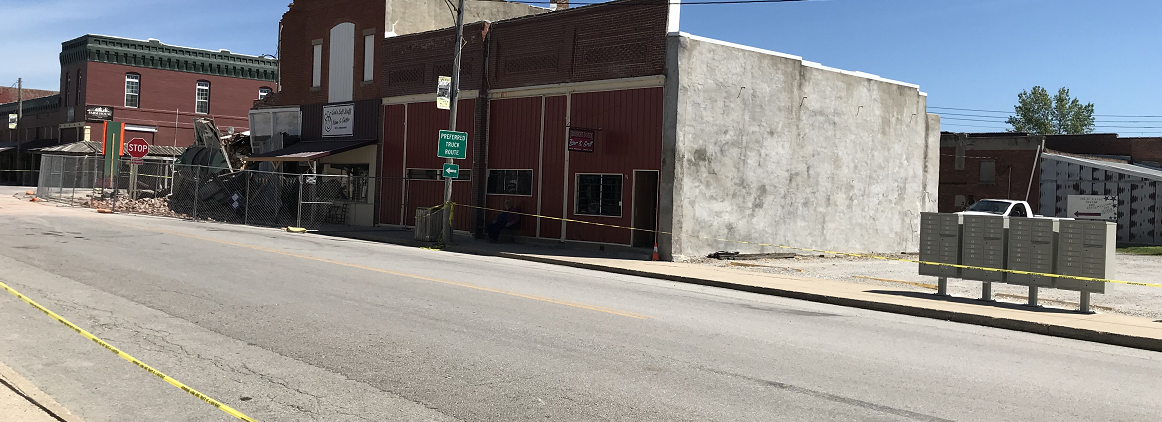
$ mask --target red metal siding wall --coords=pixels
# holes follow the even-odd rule
[[[628,227],[632,225],[633,181],[633,170],[660,170],[662,134],[662,88],[641,89],[574,94],[572,98],[571,127],[596,129],[595,153],[570,152],[569,175],[571,185],[576,184],[576,175],[582,173],[614,173],[623,175],[622,202],[622,217],[579,216],[575,214],[576,186],[571,186],[569,193],[569,218]],[[611,228],[570,222],[567,227],[567,239],[625,244],[630,244],[631,231],[627,229]]]
[[[540,154],[541,116],[542,97],[518,98],[491,101],[490,133],[488,157],[488,169],[533,169],[533,194],[529,196],[505,195],[486,195],[486,207],[503,210],[505,200],[511,200],[520,211],[526,213],[536,213],[536,186],[535,181],[540,172],[538,168],[538,158]],[[524,236],[536,236],[536,222],[531,219],[524,219],[517,230],[518,234]],[[487,221],[494,221],[498,212],[487,212]]]
[[[544,134],[544,146],[541,176],[537,179],[541,182],[540,193],[541,215],[566,218],[563,208],[563,189],[564,177],[563,170],[565,149],[567,144],[566,137],[566,112],[567,96],[562,96],[545,97]],[[548,219],[540,219],[540,236],[544,238],[560,238],[562,225],[560,220]]]
[[[404,148],[406,109],[406,105],[392,105],[383,107],[383,125],[382,152],[380,194],[380,223],[389,224],[401,224],[404,183],[403,178]]]
[[[437,157],[438,132],[447,128],[450,114],[448,110],[438,110],[434,102],[412,103],[407,105],[406,144],[406,168],[441,169],[445,159]],[[438,205],[443,202],[444,181],[409,180],[407,184],[407,192],[405,224],[414,224],[415,207],[426,207]],[[469,112],[457,114],[457,130],[467,133],[469,138],[466,154],[470,158],[473,153],[474,125],[474,114]],[[469,180],[453,182],[453,202],[464,204],[471,204],[471,184]],[[458,230],[472,230],[472,224],[471,211],[459,206],[455,211],[462,218],[456,218],[454,227]],[[459,110],[473,110],[475,106],[475,99],[459,100]],[[462,170],[471,169],[471,159],[455,160]],[[472,174],[473,178],[482,176],[476,174]]]

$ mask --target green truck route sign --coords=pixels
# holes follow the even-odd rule
[[[438,141],[438,157],[443,158],[466,159],[466,149],[468,141],[468,136],[466,133],[446,130],[440,130]]]

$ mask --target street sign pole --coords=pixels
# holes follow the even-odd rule
[[[459,0],[457,9],[456,24],[457,29],[454,47],[454,58],[451,79],[450,102],[450,112],[449,131],[456,131],[458,100],[458,94],[460,79],[461,56],[463,39],[464,0]],[[445,177],[445,203],[444,216],[451,216],[452,210],[447,208],[452,198],[452,182],[453,178]],[[443,234],[443,243],[448,246],[452,241],[452,222],[450,218],[444,217],[445,223]],[[453,159],[448,157],[446,164],[453,164]]]

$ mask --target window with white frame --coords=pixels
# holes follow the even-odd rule
[[[312,46],[313,63],[312,66],[312,87],[321,87],[322,53],[321,39],[317,43]]]
[[[261,100],[265,98],[266,96],[272,92],[272,89],[268,87],[260,87],[259,90],[259,95],[258,99]]]
[[[206,114],[209,112],[210,94],[210,83],[207,81],[198,81],[196,87],[196,99],[195,112],[201,114]]]
[[[489,170],[487,193],[494,195],[509,195],[532,196],[532,170]]]
[[[582,215],[611,216],[622,216],[622,196],[623,174],[578,174],[576,189],[576,207],[575,214]]]
[[[372,81],[374,72],[374,46],[375,34],[369,34],[364,36],[364,52],[363,81]]]
[[[125,107],[134,108],[139,107],[140,79],[140,75],[135,73],[127,73],[125,77]]]
[[[407,168],[405,178],[409,180],[442,180],[446,179],[442,175],[442,169]],[[461,169],[458,176],[455,180],[471,180],[471,169]]]

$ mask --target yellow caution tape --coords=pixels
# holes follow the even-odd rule
[[[780,248],[846,256],[931,265],[1017,274],[1030,275],[1079,280],[1162,288],[1162,284],[1127,281],[1055,274],[983,267],[906,259],[864,254],[841,252],[754,242],[701,236],[678,235],[672,232],[637,228],[579,220],[502,210],[498,209],[463,204],[451,203],[451,205],[514,214],[536,218],[542,218],[568,222],[662,234],[673,236],[684,236],[707,240],[711,240]]]
[[[0,281],[0,287],[27,303],[86,338],[96,343],[124,359],[189,394],[219,409],[228,414],[244,421],[253,422],[257,421],[230,407],[197,391],[142,362],[86,331],[13,289]]]

